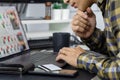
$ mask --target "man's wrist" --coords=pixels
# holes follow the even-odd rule
[[[95,32],[96,34],[97,28],[95,28],[93,33],[92,33],[90,37],[86,38],[82,38],[80,39],[84,42],[88,42],[92,41],[92,40],[94,37]]]
[[[84,55],[88,54],[86,50],[85,52],[82,53],[78,56],[77,61],[77,67],[79,68],[83,68],[83,63],[82,65],[83,60],[82,59]]]

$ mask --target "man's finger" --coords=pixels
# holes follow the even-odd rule
[[[94,16],[94,14],[91,8],[87,8],[87,11],[86,9],[88,16]]]
[[[66,56],[62,54],[60,54],[56,57],[56,61],[63,60],[65,61]]]
[[[77,10],[77,14],[80,15],[81,15],[82,18],[87,19],[88,18],[87,14],[84,14],[86,13],[79,10]]]
[[[64,48],[60,50],[60,52],[59,50],[60,54],[66,55],[67,56],[72,54],[70,54],[73,50],[73,48]]]

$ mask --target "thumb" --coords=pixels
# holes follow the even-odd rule
[[[56,61],[63,60],[65,61],[66,57],[65,55],[61,54],[60,54],[56,57]]]
[[[91,8],[89,8],[91,7],[87,8],[86,13],[87,11],[87,15],[90,17],[95,15],[94,14]]]

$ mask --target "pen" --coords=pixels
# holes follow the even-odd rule
[[[39,65],[37,67],[47,72],[51,72],[52,71],[43,66]]]

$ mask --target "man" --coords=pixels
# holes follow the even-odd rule
[[[86,9],[86,12],[83,12],[79,10],[77,12],[73,19],[72,24],[72,28],[76,35],[78,35],[81,39],[91,50],[92,51],[87,51],[79,47],[71,48],[66,48],[68,47],[62,48],[59,52],[59,54],[56,59],[57,61],[62,60],[66,61],[69,64],[75,67],[84,69],[95,73],[103,80],[120,80],[120,4],[120,0],[97,0],[95,1],[101,9],[102,10],[105,22],[105,27],[104,31],[100,31],[100,30],[96,28],[96,23],[95,16],[91,9],[89,8]],[[80,0],[63,0],[67,3],[69,3],[74,7],[78,7],[77,2],[73,2],[75,1],[79,1],[80,3]],[[91,0],[89,1],[93,1],[95,0]]]

